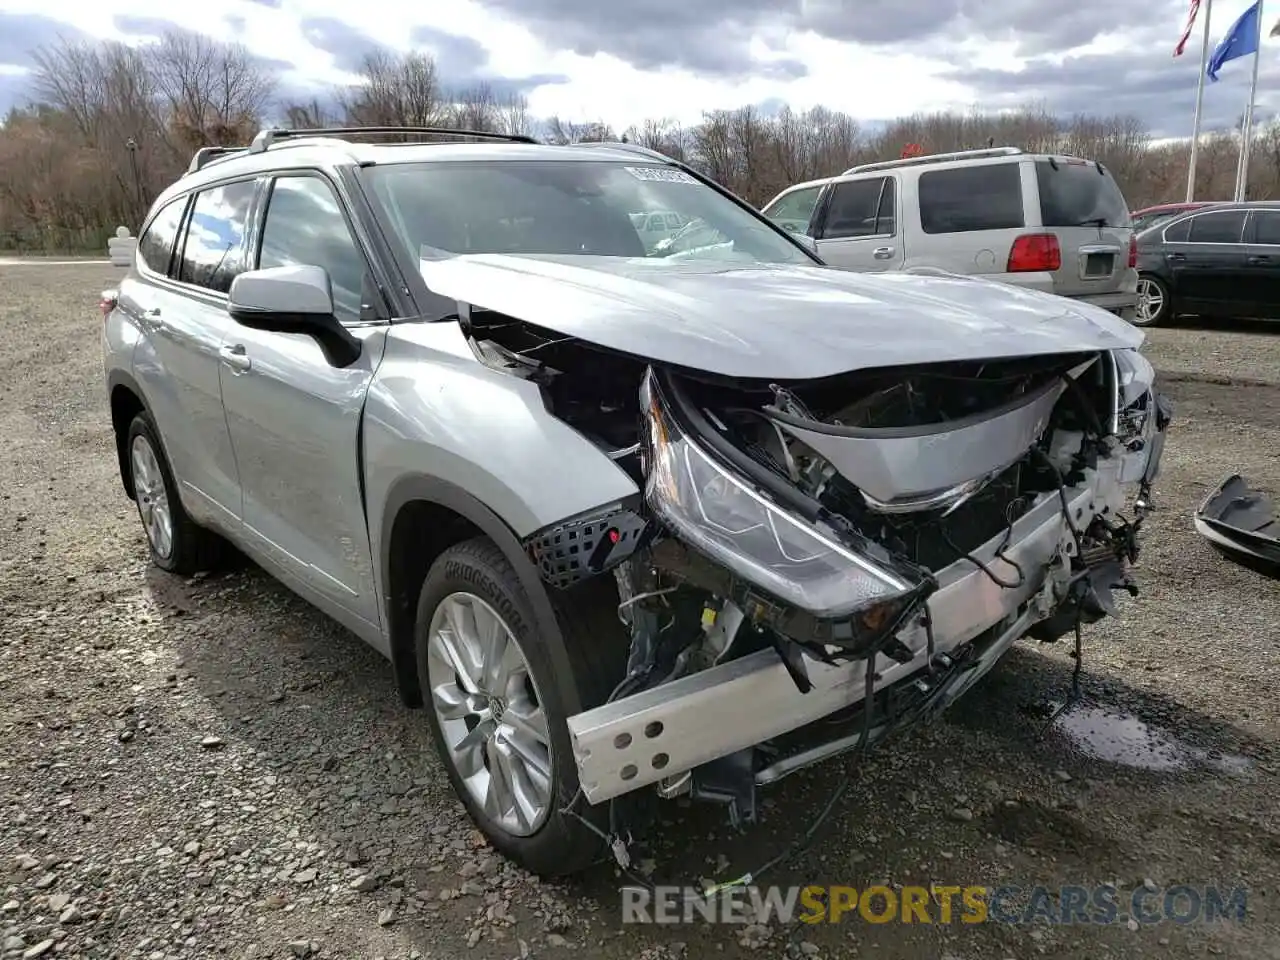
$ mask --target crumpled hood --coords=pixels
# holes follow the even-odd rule
[[[651,260],[585,256],[557,257],[468,255],[421,261],[422,276],[434,293],[502,313],[559,333],[647,359],[734,377],[798,381],[883,366],[1139,347],[1143,332],[1099,307],[978,278],[890,273],[855,273],[822,266],[758,265],[706,260]]]

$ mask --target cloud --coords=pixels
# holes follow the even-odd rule
[[[1196,98],[1198,58],[1193,52],[1174,60],[1168,51],[1151,50],[1145,53],[1124,52],[1070,56],[1058,63],[1037,59],[1018,71],[991,69],[955,69],[948,75],[975,90],[977,101],[988,108],[1014,107],[1040,101],[1056,114],[1131,115],[1140,119],[1155,137],[1189,136],[1191,130]],[[1227,64],[1218,83],[1205,82],[1202,130],[1236,129],[1246,108],[1252,63],[1246,58]],[[1255,120],[1271,115],[1280,102],[1273,92],[1280,87],[1280,65],[1264,59],[1260,67]]]
[[[350,73],[358,72],[365,57],[369,54],[387,48],[360,29],[334,17],[313,17],[302,19],[299,25],[303,36],[310,44],[332,56],[335,68]]]
[[[609,54],[645,71],[675,66],[700,74],[722,77],[769,76],[787,80],[807,76],[808,68],[802,61],[786,58],[763,62],[753,54],[753,44],[762,37],[774,37],[799,15],[799,0],[636,0],[625,3],[602,3],[597,0],[480,0],[482,5],[523,24],[551,49],[567,49],[583,56]]]
[[[413,28],[411,39],[415,47],[424,48],[433,56],[440,76],[445,83],[456,89],[469,89],[483,82],[499,100],[511,95],[524,94],[541,86],[568,83],[571,79],[565,74],[541,73],[524,76],[501,76],[489,70],[490,54],[486,47],[473,38],[450,33],[426,25]]]
[[[873,44],[898,44],[910,41],[970,37],[1009,41],[1018,54],[1030,56],[1081,47],[1108,33],[1122,33],[1160,21],[1161,0],[1143,3],[1116,3],[1112,0],[1072,0],[1068,3],[1055,3],[1044,0],[883,0],[802,0],[799,14],[791,24],[834,39]],[[1179,8],[1185,18],[1185,2],[1162,1],[1165,9]],[[1174,30],[1179,23],[1173,16],[1168,21]]]
[[[481,83],[487,83],[494,95],[501,98],[511,94],[524,93],[543,85],[568,83],[570,78],[563,74],[537,74],[526,76],[506,76],[489,72],[487,67],[490,57],[487,48],[476,39],[446,32],[433,27],[419,26],[412,30],[410,38],[415,48],[422,48],[433,56],[441,82],[453,89],[469,89]],[[337,18],[305,18],[301,23],[302,34],[310,44],[334,57],[334,67],[348,73],[358,73],[366,55],[382,50],[398,56],[403,52],[388,47],[360,29]]]
[[[242,41],[271,69],[280,71],[280,96],[330,97],[334,85],[348,83],[368,52],[421,50],[435,57],[442,83],[456,90],[487,83],[496,96],[525,93],[535,114],[628,125],[652,117],[696,123],[704,111],[757,104],[771,111],[784,102],[797,111],[819,103],[867,122],[918,111],[1015,108],[1035,103],[1061,115],[1130,113],[1142,119],[1156,136],[1186,136],[1190,132],[1199,56],[1198,34],[1184,57],[1174,60],[1171,51],[1186,18],[1187,0],[1151,0],[1118,4],[1106,0],[799,0],[478,0],[440,0],[419,12],[391,0],[363,0],[359,8],[338,0],[252,0],[221,4],[201,21],[189,21],[162,0],[75,0],[0,0],[32,14],[0,13],[0,64],[30,65],[27,49],[64,38],[114,37],[137,43],[178,27],[169,16],[221,38]],[[1221,83],[1206,86],[1205,127],[1232,128],[1245,107],[1251,61],[1228,63]],[[1263,55],[1258,116],[1269,117],[1280,107],[1280,59]],[[1213,38],[1217,40],[1250,0],[1226,0],[1214,6]],[[3,89],[16,90],[25,80],[9,79]]]
[[[207,36],[191,30],[176,23],[162,18],[117,15],[113,21],[116,28],[125,36],[158,40],[167,35],[181,35],[208,40]],[[249,59],[261,69],[274,74],[294,69],[294,64],[287,60],[259,55],[249,51]]]
[[[14,72],[0,72],[0,123],[7,116],[11,109],[27,105],[30,100],[31,87],[29,74]]]
[[[58,44],[62,40],[77,40],[85,38],[85,34],[71,24],[38,14],[14,14],[0,11],[0,65],[29,65],[32,61],[31,57],[36,48]]]

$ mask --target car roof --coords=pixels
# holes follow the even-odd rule
[[[301,169],[333,170],[340,167],[430,162],[541,161],[553,160],[579,162],[602,161],[677,164],[673,159],[635,144],[594,142],[568,145],[541,144],[525,138],[505,140],[494,134],[495,142],[367,143],[319,130],[314,136],[267,138],[263,148],[212,148],[206,160],[198,151],[188,171],[157,196],[153,210],[172,198],[218,181],[268,172]],[[260,133],[254,146],[265,138]]]
[[[808,180],[785,188],[769,201],[768,206],[787,194],[807,188],[883,175],[894,170],[919,170],[925,172],[1004,162],[1041,161],[1054,161],[1071,164],[1086,164],[1096,162],[1090,159],[1067,154],[1043,153],[1030,153],[1011,146],[994,147],[902,158],[895,160],[869,162],[852,167],[840,174]]]
[[[1230,202],[1222,201],[1190,201],[1186,202],[1173,202],[1153,205],[1134,211],[1134,215],[1138,215],[1158,212],[1196,209],[1207,206],[1214,206]]]

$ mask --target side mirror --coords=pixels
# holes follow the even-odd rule
[[[360,356],[363,343],[335,318],[331,282],[325,268],[311,265],[293,265],[244,272],[235,278],[230,288],[228,313],[235,321],[249,328],[271,332],[305,334],[313,337],[320,345],[328,362],[335,367],[347,367]]]

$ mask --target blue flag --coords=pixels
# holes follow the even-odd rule
[[[1258,53],[1260,34],[1260,0],[1256,1],[1240,16],[1214,50],[1208,64],[1206,72],[1210,80],[1217,82],[1219,69],[1228,61],[1249,55]]]

